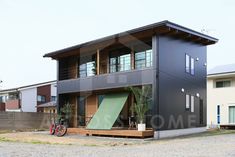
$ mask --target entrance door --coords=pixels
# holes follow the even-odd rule
[[[199,110],[199,120],[200,124],[203,124],[203,99],[200,99]]]
[[[78,126],[85,126],[85,97],[78,97],[77,100],[78,100],[77,103],[78,101],[77,107],[78,105],[77,109],[77,113],[78,115],[77,116],[78,120],[77,118]]]

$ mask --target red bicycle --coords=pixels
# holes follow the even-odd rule
[[[55,123],[50,125],[50,130],[49,128],[50,134],[51,135],[55,135],[59,137],[60,137],[64,136],[67,132],[67,127],[64,125],[62,120],[59,120],[59,123]]]

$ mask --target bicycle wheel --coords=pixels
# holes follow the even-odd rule
[[[49,131],[50,135],[54,135],[55,131],[55,124],[51,124],[49,129],[50,133]]]
[[[55,134],[59,137],[64,136],[67,132],[67,127],[63,125],[59,125],[56,127]]]

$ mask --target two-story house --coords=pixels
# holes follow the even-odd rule
[[[132,93],[124,94],[127,92],[125,88],[130,86],[139,87],[147,85],[152,87],[151,93],[152,101],[149,105],[146,115],[146,121],[147,127],[157,131],[181,129],[194,128],[206,127],[206,83],[207,69],[206,65],[207,61],[207,45],[215,44],[217,39],[168,21],[165,21],[153,24],[84,43],[43,55],[46,57],[50,57],[57,60],[58,84],[58,108],[62,107],[67,102],[72,103],[73,117],[71,120],[71,127],[86,127],[86,129],[99,130],[106,130],[121,126],[123,129],[129,126],[129,118],[133,115],[131,108],[135,101]],[[98,107],[101,105],[107,105],[104,107]],[[105,127],[106,123],[108,127]]]
[[[208,109],[206,110],[208,111],[207,116],[208,116],[207,121],[208,127],[213,128],[221,126],[235,126],[235,95],[234,97],[235,89],[235,64],[231,64],[229,65],[224,65],[218,66],[212,69],[208,72],[207,81],[207,105]]]

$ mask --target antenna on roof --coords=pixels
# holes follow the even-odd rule
[[[210,29],[202,28],[201,31],[201,33],[209,35],[210,34],[215,31],[214,29]]]

